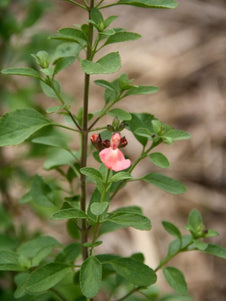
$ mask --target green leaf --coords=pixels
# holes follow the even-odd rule
[[[50,127],[52,128],[45,129],[45,131],[40,131],[34,135],[33,136],[31,140],[34,143],[42,144],[44,145],[51,146],[59,148],[68,148],[67,143],[67,136],[63,133],[60,132],[54,128]]]
[[[158,92],[158,88],[153,86],[132,86],[125,94],[125,96],[134,95],[143,95],[150,94]]]
[[[194,237],[200,237],[205,236],[205,233],[203,232],[205,228],[201,215],[198,210],[194,209],[189,213],[188,222],[188,223],[185,227],[185,229],[189,230]]]
[[[54,74],[54,75],[57,74],[57,73],[71,65],[74,62],[75,58],[76,57],[65,57],[67,58],[62,58],[58,60],[57,61],[55,65]]]
[[[151,223],[149,219],[141,214],[129,212],[124,212],[116,211],[112,213],[111,212],[107,220],[117,224],[127,227],[132,227],[136,229],[143,230],[150,230],[151,228]]]
[[[54,192],[48,183],[45,182],[43,178],[37,175],[35,175],[32,181],[32,184],[30,194],[32,198],[33,201],[39,206],[49,208],[53,207],[52,208],[56,206],[55,200],[55,196]]]
[[[47,158],[45,162],[44,163],[43,168],[47,170],[53,169],[60,166],[69,165],[73,165],[75,161],[79,158],[77,152],[74,152],[72,153],[64,149],[53,149],[47,156]]]
[[[208,244],[208,245],[204,250],[204,252],[218,257],[226,259],[226,248],[223,247],[215,244]]]
[[[72,268],[64,264],[58,263],[50,263],[48,264],[43,266],[39,268],[32,273],[27,281],[26,290],[30,293],[37,293],[45,291],[49,289],[54,286],[60,281],[70,272],[71,269]]]
[[[108,207],[109,203],[108,205],[108,202],[101,202],[103,203],[97,202],[93,202],[95,203],[92,203],[90,207],[91,213],[97,216],[98,216],[104,213]]]
[[[183,274],[181,271],[174,267],[166,267],[164,268],[163,269],[163,273],[166,280],[171,287],[178,293],[182,295],[188,294],[187,293],[187,285]]]
[[[144,128],[147,129],[148,133],[148,138],[149,136],[149,132],[153,132],[152,121],[154,118],[154,116],[150,114],[146,113],[131,113],[132,117],[132,119],[127,121],[128,127],[128,128],[134,135],[139,142],[144,146],[146,145],[148,140],[147,139],[146,137],[142,137],[138,135],[137,135],[136,131],[140,128]]]
[[[0,72],[3,74],[8,75],[16,75],[32,77],[34,78],[41,79],[41,77],[39,73],[35,69],[31,68],[6,68],[8,69],[4,69]]]
[[[171,223],[166,221],[162,221],[162,224],[165,230],[170,234],[181,240],[181,235],[180,231],[175,225]]]
[[[102,223],[101,226],[100,230],[99,235],[100,236],[106,233],[113,232],[119,229],[127,227],[119,224],[118,224],[108,221],[106,221]]]
[[[36,63],[43,68],[48,68],[49,66],[50,61],[48,52],[42,50],[40,51],[39,51],[35,54],[31,54],[31,56],[35,58]]]
[[[0,253],[0,270],[7,271],[22,271],[23,269],[24,268],[20,266],[18,258],[18,254],[12,251],[6,250],[1,250]]]
[[[121,64],[120,57],[118,52],[113,52],[106,55],[100,59],[95,63],[91,61],[87,60],[82,60],[81,63],[82,70],[87,74],[104,74],[113,73],[117,71],[118,71],[121,66]]]
[[[149,140],[153,140],[153,135],[152,131],[151,133],[149,129],[145,128],[137,128],[134,133],[135,135],[147,138]]]
[[[73,56],[73,58],[78,57],[79,54],[81,50],[81,48],[78,44],[67,42],[69,43],[63,43],[61,44],[57,47],[53,57],[53,64],[55,64],[61,59],[70,58],[70,61]],[[58,67],[59,69],[59,66]]]
[[[26,282],[30,275],[29,273],[20,273],[16,275],[14,279],[17,286],[17,288],[14,293],[14,297],[17,298],[23,297],[26,293],[25,286],[26,288]]]
[[[46,110],[47,113],[49,114],[58,112],[60,110],[65,108],[65,105],[60,105],[62,106],[52,106],[47,109]]]
[[[31,260],[31,265],[32,267],[36,266],[45,258],[50,254],[55,247],[60,246],[60,244],[57,240],[52,237],[48,236],[41,236],[32,240],[22,244],[18,249],[17,252],[22,255],[23,255]]]
[[[171,129],[169,130],[164,133],[164,137],[166,137],[172,139],[173,141],[180,140],[190,139],[191,137],[191,135],[190,134],[186,132],[181,130]]]
[[[128,281],[133,284],[139,286],[148,286],[156,282],[157,277],[156,276],[154,272],[151,268],[144,264],[131,258],[118,258],[108,262],[110,263],[110,264],[116,272],[116,273],[120,275]]]
[[[42,114],[37,111],[33,109],[20,109],[22,110],[17,110],[10,113],[4,114],[0,119],[0,146],[15,145],[20,144],[37,131],[42,128],[51,124],[49,120],[45,118]]]
[[[110,180],[110,182],[116,182],[129,179],[132,179],[132,177],[130,173],[128,172],[119,172],[115,174],[115,176],[114,174]]]
[[[107,18],[104,20],[104,23],[106,29],[112,22],[118,18],[118,16],[111,16]]]
[[[69,244],[62,250],[63,251],[56,256],[55,262],[60,262],[69,264],[73,264],[75,260],[81,253],[81,245],[79,243],[75,242]]]
[[[93,256],[88,257],[83,263],[81,267],[80,274],[80,280],[81,290],[84,295],[88,298],[93,298],[99,291],[101,286],[102,274],[102,266],[98,259]]]
[[[111,109],[107,114],[113,117],[117,117],[121,120],[131,120],[132,117],[131,114],[123,110],[118,108],[113,108],[115,109]]]
[[[176,8],[178,5],[176,1],[174,0],[121,0],[116,4],[124,4],[129,5],[146,8],[163,8],[169,9]]]
[[[93,22],[93,23],[95,26],[99,31],[103,31],[104,27],[104,19],[100,11],[96,8],[92,8],[91,13],[91,19]]]
[[[94,248],[102,244],[104,242],[100,241],[95,241],[97,242],[91,243],[88,242],[83,244],[83,246],[90,248]]]
[[[148,156],[153,163],[157,166],[161,168],[168,168],[170,165],[169,161],[168,161],[167,157],[165,157],[162,153],[156,152],[149,154]]]
[[[186,246],[190,244],[192,241],[192,236],[190,235],[183,235],[181,241],[180,239],[176,239],[171,242],[170,243],[168,247],[168,251],[167,256],[175,255],[180,249],[180,248],[186,250],[187,250],[187,248]]]
[[[142,178],[148,183],[154,185],[163,190],[173,194],[180,194],[185,192],[186,191],[186,187],[180,182],[179,181],[168,177],[160,174],[158,173],[154,173],[154,172],[146,175]]]
[[[82,210],[73,208],[70,208],[66,209],[60,210],[53,214],[52,219],[55,220],[59,220],[75,218],[76,219],[78,218],[83,219],[87,218],[87,216]]]
[[[52,87],[47,84],[43,82],[40,82],[40,85],[43,92],[46,96],[53,98],[57,98],[57,96],[55,92],[52,88]],[[61,90],[59,82],[55,80],[53,80],[53,81],[54,86],[56,90],[60,95]]]
[[[127,207],[122,207],[118,209],[113,211],[112,213],[111,211],[111,214],[120,213],[133,213],[142,214],[142,210],[141,207],[137,206],[125,206]]]
[[[91,167],[84,167],[80,169],[80,172],[84,175],[91,178],[92,179],[96,181],[103,181],[103,178],[100,172],[97,170]]]
[[[96,83],[94,84],[96,84],[112,91],[115,91],[115,89],[113,85],[111,85],[113,84],[105,80],[100,79],[100,80],[93,81]]]
[[[87,45],[87,41],[86,37],[83,32],[77,29],[73,28],[63,28],[59,30],[58,29],[58,33],[52,36],[51,35],[51,39],[63,40],[64,41],[78,43],[82,48],[86,46]]]
[[[140,36],[142,35],[136,34],[138,33],[128,32],[116,32],[116,33],[112,35],[106,40],[105,45],[111,44],[114,43],[122,42],[127,41],[131,41],[136,40],[142,37]]]

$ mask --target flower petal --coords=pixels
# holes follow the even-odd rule
[[[106,167],[115,171],[118,171],[126,169],[131,165],[131,161],[129,159],[125,159],[123,154],[118,148],[114,149],[113,149],[110,147],[101,151],[99,154],[101,160],[105,165]]]

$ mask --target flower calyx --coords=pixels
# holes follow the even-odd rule
[[[115,117],[112,122],[112,124],[108,124],[107,127],[107,128],[109,131],[114,133],[115,132],[120,132],[124,129],[126,125],[123,121],[121,122],[118,117]]]

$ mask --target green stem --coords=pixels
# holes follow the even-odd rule
[[[50,85],[57,97],[60,101],[62,105],[66,106],[66,104],[64,100],[60,94],[55,87],[53,81],[48,77],[47,76]],[[70,110],[65,107],[64,109],[70,116],[72,120],[76,126],[80,131],[82,130],[80,126],[76,120],[73,115],[70,111]]]
[[[109,169],[108,169],[106,177],[104,184],[103,190],[101,196],[100,203],[104,202],[104,199],[106,194],[106,190],[109,183],[110,182],[108,182],[111,170]],[[94,244],[96,241],[97,240],[99,231],[98,231],[100,223],[100,216],[98,216],[96,223],[94,227],[93,234],[93,238],[92,243]],[[90,252],[91,254],[92,256],[93,254],[94,247],[92,247]]]
[[[160,269],[173,258],[177,255],[182,252],[185,252],[188,247],[194,242],[192,241],[190,242],[182,248],[181,248],[175,253],[169,256],[167,256],[160,262],[158,266],[154,271],[155,272],[156,272]]]
[[[70,130],[75,132],[79,132],[79,131],[73,128],[66,126],[65,126],[61,124],[55,123],[51,123],[52,126],[56,126],[61,127],[65,129]]]
[[[85,6],[83,6],[80,4],[71,0],[66,0],[66,1],[71,3],[81,8],[86,10],[87,8]],[[84,1],[83,0],[84,5],[85,5]]]
[[[96,8],[98,8],[104,1],[105,0],[101,0],[97,5]]]
[[[117,3],[111,3],[113,4],[109,4],[104,6],[99,7],[99,9],[103,9],[106,8],[113,6],[120,5]]]
[[[131,291],[126,294],[126,295],[116,301],[122,301],[126,299],[128,297],[134,293],[138,291],[142,288],[144,287],[138,287],[131,290]]]
[[[67,301],[68,300],[64,298],[56,289],[52,288],[49,290],[52,291],[59,299],[63,301]]]
[[[122,98],[118,99],[114,101],[108,106],[103,108],[103,109],[100,113],[100,114],[93,122],[89,127],[88,130],[91,131],[91,130],[96,123],[105,115],[108,111],[117,101],[122,100],[120,99]]]
[[[88,112],[89,94],[90,80],[90,76],[89,74],[85,74],[84,84],[84,88],[83,111],[83,116],[81,136],[82,142],[81,150],[82,148],[81,159],[81,168],[86,166],[87,160],[88,137]],[[86,211],[86,176],[82,174],[81,175],[81,194],[80,207],[85,213]],[[88,29],[88,43],[86,57],[87,60],[91,60],[92,54],[93,31],[93,25],[89,22]],[[86,241],[87,243],[87,227],[86,220],[82,218],[82,223],[81,240],[82,246]],[[88,253],[87,248],[83,246],[82,249],[83,260],[84,260],[88,257]],[[94,6],[94,0],[91,0],[90,3],[89,10],[88,8],[89,14],[89,19],[91,19],[91,11]]]

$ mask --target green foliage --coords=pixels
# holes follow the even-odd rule
[[[30,260],[30,266],[33,267],[38,266],[41,261],[45,258],[52,252],[55,247],[59,247],[60,246],[59,242],[52,237],[48,236],[41,236],[39,237],[22,244],[17,250],[18,254],[22,256],[24,256]]]
[[[97,202],[93,202],[95,203],[92,203],[90,207],[91,213],[97,216],[101,215],[105,212],[108,207],[109,204],[106,202],[101,203]]]
[[[152,284],[156,282],[156,276],[154,272],[151,268],[144,264],[131,258],[117,258],[109,262],[117,274],[121,275],[124,278],[129,282],[135,285],[145,287]]]
[[[41,79],[41,77],[40,75],[35,69],[31,68],[6,68],[8,69],[4,69],[0,72],[3,74],[8,75],[16,75],[32,77],[34,78]]]
[[[144,176],[143,179],[148,183],[154,185],[163,190],[173,194],[180,194],[185,192],[186,191],[186,187],[180,182],[179,181],[166,176],[162,175],[161,174],[152,172]]]
[[[56,220],[71,219],[75,219],[80,218],[78,219],[83,219],[87,218],[87,216],[82,210],[73,208],[67,208],[69,209],[64,209],[60,210],[53,214],[52,219]]]
[[[131,114],[123,110],[118,108],[113,108],[115,109],[111,109],[108,113],[108,115],[112,116],[113,117],[117,117],[121,120],[130,120],[132,118]]]
[[[83,174],[96,181],[103,181],[103,178],[100,172],[97,170],[93,168],[89,167],[83,167],[85,168],[81,168],[80,171]]]
[[[145,216],[140,213],[133,212],[133,210],[129,210],[132,208],[126,207],[125,208],[121,208],[118,210],[111,212],[108,217],[107,220],[108,221],[121,225],[125,227],[132,227],[141,230],[150,230],[151,228],[151,223],[149,219]]]
[[[9,271],[23,271],[23,267],[20,265],[19,258],[18,254],[15,252],[7,250],[1,250],[0,253],[0,270]]]
[[[94,256],[90,256],[89,258],[84,261],[81,267],[80,274],[80,281],[81,289],[83,293],[87,298],[91,298],[95,296],[98,292],[99,291],[101,286],[102,272],[102,268],[101,264],[98,259]]]
[[[132,179],[132,177],[129,172],[119,172],[117,173],[111,177],[110,182],[116,182],[124,180]]]
[[[121,62],[120,57],[118,52],[113,52],[106,55],[100,59],[96,62],[95,63],[89,60],[82,60],[81,62],[81,66],[84,73],[89,74],[102,74],[113,73],[117,71],[118,71],[121,66]]]
[[[162,153],[156,152],[154,152],[148,155],[148,156],[152,162],[153,163],[157,166],[161,168],[167,168],[171,165],[170,164],[168,160],[167,157],[165,157]]]
[[[0,119],[0,146],[15,145],[19,144],[24,141],[37,131],[44,127],[45,127],[51,124],[49,120],[45,118],[42,114],[33,109],[22,109],[3,115]]]
[[[176,8],[178,4],[177,3],[175,0],[121,0],[117,3],[120,4],[124,4],[129,5],[146,8]]]
[[[65,264],[59,263],[50,263],[48,264],[43,266],[32,272],[26,282],[26,291],[30,293],[39,293],[47,290],[54,286],[66,276],[70,271],[70,267]]]
[[[165,230],[170,234],[174,236],[180,240],[182,239],[182,237],[180,231],[175,225],[171,223],[166,221],[162,221],[162,224]]]
[[[183,295],[187,294],[187,286],[183,273],[178,269],[174,267],[167,267],[163,268],[163,273],[168,284],[178,293],[182,295]]]

